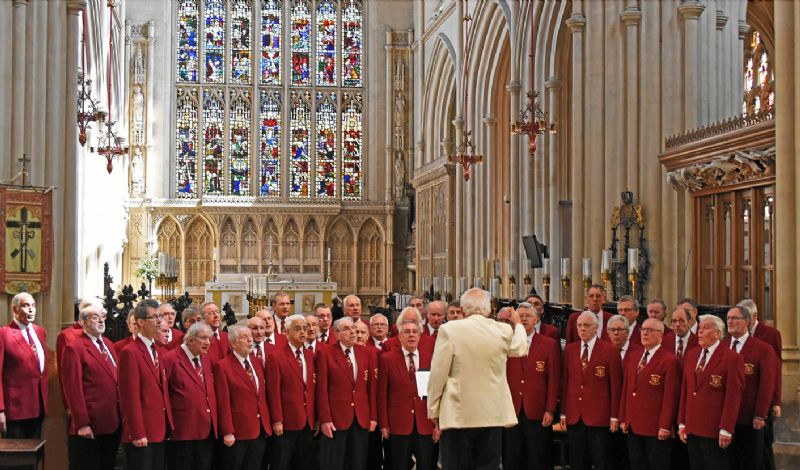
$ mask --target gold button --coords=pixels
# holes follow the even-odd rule
[[[578,400],[581,401],[582,399],[583,398],[579,397]]]
[[[210,413],[210,409],[207,409],[206,412],[209,413]]]
[[[697,396],[697,393],[695,392],[693,392],[693,396]]]
[[[523,384],[526,382],[523,380],[521,380],[520,383]]]
[[[635,397],[636,396],[636,392],[634,392],[631,394]]]
[[[354,403],[351,403],[351,407],[355,406],[354,405]]]
[[[415,410],[413,409],[411,410],[412,414],[415,413]]]

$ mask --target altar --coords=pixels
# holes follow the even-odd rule
[[[291,313],[311,314],[317,302],[329,305],[337,293],[337,283],[318,280],[318,276],[297,276],[273,275],[268,278],[265,274],[264,275],[238,276],[238,279],[224,279],[205,283],[205,302],[214,301],[221,309],[226,302],[230,304],[236,314],[237,318],[243,319],[254,314],[257,309],[269,305],[269,299],[278,292],[284,292],[288,294],[292,303]]]

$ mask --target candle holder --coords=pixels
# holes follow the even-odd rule
[[[601,281],[603,286],[606,291],[607,292],[608,292],[610,296],[612,292],[611,287],[611,276],[610,272],[604,270],[604,271],[601,272]]]
[[[631,295],[635,300],[637,297],[637,290],[638,272],[634,271],[633,272],[629,272],[628,277],[631,287]]]
[[[568,299],[569,299],[570,284],[570,280],[569,276],[564,276],[561,278],[562,292],[562,303],[566,303],[565,304],[569,303]]]
[[[525,292],[526,294],[530,292],[531,288],[532,280],[529,274],[526,274],[523,280],[523,283],[525,287]]]
[[[510,290],[510,298],[515,300],[516,296],[516,279],[514,274],[510,274],[508,277],[508,281]]]
[[[549,303],[550,299],[550,291],[551,279],[549,274],[545,274],[542,278],[543,289],[545,298],[545,302]]]

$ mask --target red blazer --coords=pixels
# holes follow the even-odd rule
[[[257,391],[251,379],[235,355],[230,354],[214,365],[215,387],[218,405],[219,429],[218,435],[222,436],[233,434],[237,440],[247,440],[259,438],[262,430],[267,435],[272,435],[269,413],[266,398],[266,388],[262,369],[258,367],[253,367],[259,386]]]
[[[268,356],[276,350],[276,345],[265,341],[262,344],[262,357],[259,359],[257,356],[255,345],[255,343],[253,347],[253,351],[250,356],[252,362],[255,366],[257,364],[261,366],[262,372],[266,378],[267,364],[268,360]]]
[[[432,354],[434,349],[435,343],[435,339],[429,335],[420,335],[418,346],[419,349]],[[401,346],[398,335],[390,338],[384,343],[386,347],[390,350],[400,349]]]
[[[567,425],[575,425],[581,418],[586,425],[608,427],[612,417],[618,417],[622,379],[621,361],[618,349],[611,342],[596,340],[586,371],[582,371],[580,361],[582,342],[578,341],[567,345],[564,352],[563,381],[564,396],[562,400],[562,414],[566,415]]]
[[[219,333],[220,339],[218,340],[212,335],[211,345],[209,349],[208,356],[212,363],[212,365],[229,355],[230,349],[228,337],[228,333],[224,331],[223,332],[220,326]]]
[[[57,336],[57,343],[56,348],[58,363],[60,365],[65,347],[78,337],[83,336],[83,326],[78,322],[76,322],[69,327],[63,329]]]
[[[635,344],[639,346],[641,346],[642,345],[641,340],[641,325],[637,322],[629,336],[629,341],[631,344]]]
[[[302,374],[302,367],[299,365],[289,343],[272,351],[267,361],[267,396],[270,413],[271,423],[283,423],[284,431],[297,431],[302,430],[307,426],[313,430],[316,421],[315,408],[315,385],[316,375],[314,367],[314,354],[302,346],[302,352],[306,365],[306,373],[305,380]]]
[[[779,330],[763,323],[759,321],[752,335],[770,345],[775,352],[778,360],[778,367],[776,377],[775,391],[773,396],[772,405],[781,406],[782,376],[782,338]]]
[[[166,355],[166,349],[156,346],[159,357],[159,368],[155,367],[143,340],[137,340],[130,343],[121,353],[119,363],[119,390],[123,424],[121,442],[126,443],[145,437],[152,443],[162,442],[166,438],[168,429],[172,429],[173,422],[166,375],[162,358]]]
[[[702,372],[696,376],[695,369],[703,349],[699,347],[691,349],[685,358],[678,422],[686,426],[686,433],[716,440],[721,429],[733,434],[739,413],[744,383],[744,364],[740,355],[730,350],[722,340]]]
[[[547,324],[543,322],[540,322],[540,334],[550,337],[554,339],[559,342],[559,346],[560,348],[561,333],[560,328],[553,325]]]
[[[633,433],[642,436],[657,437],[659,428],[672,431],[675,426],[680,395],[681,377],[681,364],[677,357],[662,346],[653,355],[647,364],[641,371],[637,372],[638,366],[643,356],[643,352],[624,369],[623,391],[620,406],[620,422],[628,423]]]
[[[329,346],[328,344],[320,342],[321,341],[315,341],[315,343],[313,351],[312,350],[315,359],[319,351],[323,349],[327,349]],[[307,350],[307,346],[303,346],[306,347]]]
[[[756,338],[750,336],[744,344],[740,353],[744,363],[745,378],[742,399],[737,424],[744,425],[752,425],[754,416],[766,419],[769,413],[771,402],[773,398],[776,381],[775,377],[778,371],[778,363],[770,346],[766,343]],[[733,337],[726,337],[722,346],[730,347]]]
[[[389,341],[390,338],[385,339],[383,343],[381,348],[378,348],[375,344],[374,340],[371,336],[366,343],[367,349],[377,352],[378,354],[382,354],[389,351],[393,349]]]
[[[525,409],[525,416],[532,420],[540,420],[546,411],[555,414],[559,393],[561,370],[561,358],[560,343],[552,338],[541,334],[534,334],[529,347],[528,356],[516,358],[507,358],[507,378],[516,414],[519,415],[521,409]]]
[[[378,355],[369,352],[364,346],[354,345],[357,370],[354,378],[353,369],[348,363],[340,345],[336,345],[318,351],[315,361],[317,374],[316,391],[316,412],[319,423],[332,422],[337,430],[348,430],[356,419],[362,428],[369,429],[370,421],[377,421],[376,381],[378,373],[376,359]]]
[[[429,337],[433,340],[434,344],[435,342],[438,337],[438,329],[433,332],[435,333],[431,334],[430,332],[427,324],[422,327],[422,332],[421,336],[424,336]]]
[[[631,362],[634,362],[636,366],[641,359],[644,353],[644,348],[640,345],[633,343],[629,341],[628,346],[624,359],[622,359],[622,370],[624,375],[624,372]]]
[[[0,388],[0,412],[5,412],[6,420],[20,420],[36,418],[46,414],[48,399],[48,353],[46,345],[46,334],[44,328],[34,323],[33,328],[41,346],[44,350],[44,370],[40,371],[38,355],[34,354],[25,336],[13,320],[6,327],[0,328]]]
[[[380,354],[379,361],[377,389],[378,411],[378,420],[380,428],[388,428],[391,435],[410,435],[416,423],[417,433],[421,435],[431,435],[433,430],[433,423],[428,419],[427,410],[427,399],[418,397],[416,381],[412,379],[408,371],[408,360],[404,355],[403,348]],[[419,351],[419,370],[430,369],[432,353]]]
[[[184,333],[180,330],[176,328],[172,328],[172,340],[164,347],[168,350],[173,350],[179,347],[183,343]]]
[[[203,440],[208,438],[210,434],[217,438],[218,419],[217,414],[217,403],[214,382],[213,366],[207,355],[201,355],[200,363],[203,375],[202,380],[195,370],[194,365],[180,346],[179,347],[165,354],[162,360],[168,382],[168,388],[171,401],[174,426],[174,430],[171,436],[171,440],[182,441]]]
[[[131,343],[135,341],[135,339],[132,335],[127,337],[126,337],[113,343],[113,347],[115,352],[117,356],[121,356],[122,351]]]
[[[338,339],[336,338],[334,330],[332,326],[331,326],[327,332],[326,341],[323,342],[330,345],[333,345],[338,343]],[[321,333],[317,335],[317,339],[322,337],[322,332],[319,332]]]
[[[676,349],[676,345],[677,337],[673,331],[665,332],[662,342],[662,348],[666,349],[674,355],[677,355]],[[693,348],[698,346],[698,342],[697,335],[693,333],[689,332],[688,340],[685,341],[683,358],[685,359],[688,351]]]
[[[63,350],[61,359],[62,389],[64,400],[70,412],[69,435],[76,435],[78,429],[84,426],[91,426],[94,435],[103,435],[115,433],[119,428],[121,423],[119,406],[118,369],[107,361],[89,336],[83,334],[73,337]],[[104,337],[102,339],[115,364],[119,366],[119,360],[113,349],[111,341]]]
[[[566,343],[569,344],[575,342],[580,341],[578,334],[577,323],[577,319],[582,312],[574,312],[569,316],[566,333]],[[601,340],[606,341],[611,341],[606,330],[608,321],[613,315],[607,311],[603,311],[603,322],[602,327],[598,327],[598,333]]]

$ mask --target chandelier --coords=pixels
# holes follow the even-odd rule
[[[475,147],[471,140],[471,131],[465,131],[462,132],[462,140],[457,150],[457,154],[454,156],[448,156],[448,161],[454,163],[461,164],[463,167],[463,173],[464,181],[469,181],[470,177],[470,167],[483,161],[483,156],[475,154]]]
[[[96,120],[98,103],[91,95],[91,79],[86,79],[86,66],[85,62],[86,52],[86,33],[87,27],[86,12],[82,12],[83,22],[82,47],[82,64],[81,73],[78,82],[78,105],[77,122],[79,130],[79,142],[83,147],[87,140],[87,131],[89,123]]]
[[[97,153],[107,159],[107,170],[109,174],[113,171],[113,158],[128,153],[128,147],[123,145],[124,139],[118,135],[114,128],[116,121],[111,121],[112,111],[112,95],[113,53],[113,41],[114,5],[114,0],[108,0],[110,25],[109,30],[109,56],[107,77],[109,114],[97,113],[97,121],[101,127],[106,126],[100,132],[98,139],[98,144]]]

